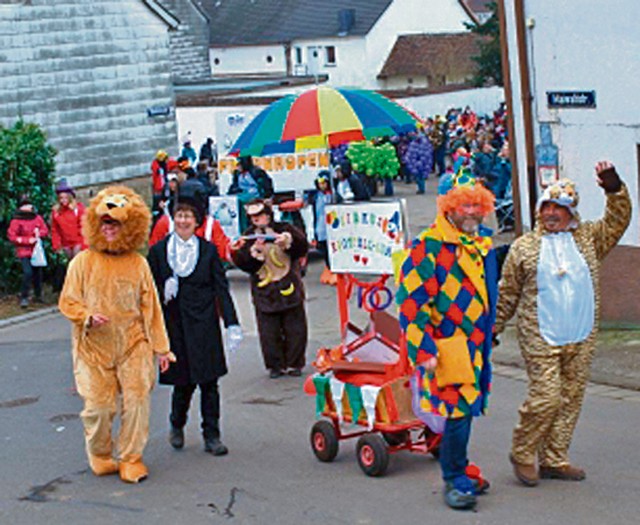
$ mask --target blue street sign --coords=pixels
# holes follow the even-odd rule
[[[595,108],[596,106],[595,91],[546,91],[548,107],[555,108]]]
[[[147,108],[147,113],[148,117],[169,116],[171,112],[171,106],[166,106],[157,105],[153,106]]]

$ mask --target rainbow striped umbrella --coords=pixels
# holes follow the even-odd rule
[[[342,143],[407,132],[415,130],[419,121],[409,111],[386,97],[370,90],[334,88],[322,86],[305,92],[297,96],[289,95],[271,104],[254,118],[236,141],[229,153],[234,156],[258,156],[332,147]]]

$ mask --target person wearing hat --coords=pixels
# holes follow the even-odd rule
[[[227,369],[220,320],[221,316],[227,329],[227,349],[235,351],[242,338],[242,334],[222,264],[215,247],[196,235],[196,229],[202,223],[204,212],[199,201],[184,196],[178,200],[174,208],[174,232],[150,248],[148,259],[162,303],[162,308],[172,351],[176,354],[177,362],[167,370],[160,374],[160,384],[173,385],[171,408],[169,442],[176,450],[184,447],[184,430],[192,397],[196,388],[200,389],[202,421],[201,425],[205,451],[217,456],[227,454],[228,448],[220,441],[220,398],[218,388],[218,380],[227,373]]]
[[[64,178],[60,180],[55,189],[57,197],[57,203],[52,207],[51,222],[51,233],[52,249],[57,252],[63,252],[69,261],[79,253],[82,249],[86,248],[82,235],[82,220],[85,210],[84,205],[76,200],[75,192]]]
[[[207,206],[206,196],[192,190],[187,184],[188,180],[178,186],[177,182],[172,192],[172,197],[163,208],[164,212],[153,226],[149,239],[149,247],[153,246],[168,235],[174,232],[175,225],[173,217],[176,200],[185,201],[198,201],[198,213],[203,215],[195,232],[196,235],[214,244],[222,261],[230,262],[230,240],[225,233],[219,221],[210,215],[205,213]],[[177,181],[177,175],[171,173],[169,177],[170,185],[174,176]],[[192,188],[198,189],[197,185]]]
[[[7,232],[8,239],[14,246],[16,257],[21,262],[22,274],[22,283],[20,297],[20,308],[27,308],[29,304],[29,292],[33,284],[35,302],[43,302],[42,295],[42,268],[31,264],[31,259],[37,240],[47,237],[49,230],[43,218],[35,212],[31,199],[26,195],[19,199],[17,209],[9,225]]]
[[[231,256],[237,267],[251,275],[251,292],[256,315],[261,348],[265,365],[272,379],[280,378],[286,372],[293,376],[300,376],[304,367],[307,341],[307,322],[304,304],[305,293],[300,270],[300,259],[307,255],[308,243],[304,232],[291,224],[274,221],[270,201],[262,199],[256,199],[246,204],[245,209],[252,224],[238,240],[231,244]]]
[[[599,277],[602,260],[618,242],[628,226],[631,215],[631,203],[627,189],[610,161],[600,161],[595,166],[597,183],[605,191],[606,205],[604,217],[594,222],[582,221],[577,211],[578,195],[576,186],[570,179],[563,179],[546,188],[538,200],[536,229],[515,240],[504,262],[500,284],[495,333],[502,332],[507,321],[517,313],[517,335],[529,380],[528,394],[519,411],[519,420],[513,432],[510,458],[516,478],[526,486],[535,486],[541,478],[579,481],[586,478],[585,471],[569,462],[569,449],[583,400],[598,329],[600,302]]]
[[[197,160],[197,154],[195,149],[193,148],[190,133],[184,140],[181,151],[180,156],[186,159],[189,166],[194,166]]]
[[[477,467],[469,463],[467,451],[473,417],[482,415],[487,407],[491,378],[490,358],[497,291],[497,261],[489,230],[482,226],[483,219],[493,211],[494,196],[466,171],[454,176],[443,176],[440,180],[435,222],[412,241],[408,255],[401,264],[396,302],[399,306],[399,323],[406,337],[409,358],[415,367],[411,383],[416,415],[434,431],[442,434],[439,456],[444,484],[444,500],[453,509],[472,509],[477,503],[476,496],[489,490],[489,482],[483,479]]]

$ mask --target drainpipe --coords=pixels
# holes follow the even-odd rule
[[[520,192],[520,180],[518,174],[518,167],[515,128],[514,124],[513,97],[511,82],[511,71],[507,41],[506,21],[504,0],[497,1],[497,8],[500,36],[501,57],[505,98],[508,110],[508,117],[507,121],[509,140],[509,155],[512,168],[512,174],[511,178],[515,223],[515,232],[517,236],[522,235],[523,231],[521,211]]]
[[[285,42],[284,45],[285,62],[286,72],[286,76],[288,77],[292,76],[292,47],[291,42]]]
[[[531,225],[533,226],[535,222],[535,211],[537,199],[537,189],[534,144],[534,134],[532,114],[532,105],[533,97],[531,91],[528,54],[527,50],[526,33],[524,10],[524,0],[515,0],[515,8],[516,34],[520,75],[521,99],[523,110],[525,144],[528,193]]]

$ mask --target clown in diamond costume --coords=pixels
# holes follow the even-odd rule
[[[475,495],[481,491],[463,472],[468,462],[466,451],[472,417],[482,414],[486,408],[491,382],[490,356],[497,290],[497,262],[488,229],[481,226],[481,222],[493,209],[493,195],[466,172],[442,179],[439,190],[438,211],[435,222],[413,241],[408,255],[401,266],[398,292],[396,298],[400,311],[400,324],[406,335],[409,357],[415,366],[414,389],[418,390],[421,411],[437,414],[446,418],[441,454],[441,463],[445,485],[445,501],[453,508],[472,508],[475,504]]]

